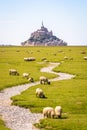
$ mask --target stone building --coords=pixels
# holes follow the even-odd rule
[[[42,21],[42,25],[41,28],[36,31],[32,33],[31,34],[30,38],[24,42],[21,43],[22,46],[66,46],[67,44],[67,43],[53,35],[53,32],[51,31],[47,31],[49,30],[45,27],[44,26]]]

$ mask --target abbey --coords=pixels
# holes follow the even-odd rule
[[[22,46],[66,46],[67,44],[67,43],[53,35],[53,32],[51,31],[47,31],[49,30],[45,27],[44,26],[42,21],[42,25],[41,28],[36,31],[32,33],[31,34],[31,35],[29,39],[21,43]]]

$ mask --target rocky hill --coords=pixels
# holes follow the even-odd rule
[[[52,31],[49,32],[47,28],[45,27],[44,26],[42,21],[42,24],[41,29],[39,29],[36,31],[32,33],[31,34],[30,38],[27,40],[21,43],[22,46],[66,46],[67,44],[67,43],[53,35]]]

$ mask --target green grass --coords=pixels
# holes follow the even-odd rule
[[[87,78],[87,61],[82,58],[87,55],[87,48],[86,46],[79,46],[77,47],[70,46],[66,47],[1,47],[0,50],[0,71],[2,75],[0,75],[0,88],[1,90],[7,87],[10,87],[17,84],[22,84],[27,82],[29,82],[21,77],[23,72],[30,72],[32,77],[34,77],[35,81],[39,80],[40,75],[44,75],[48,77],[48,78],[52,78],[56,77],[56,76],[52,74],[42,73],[40,72],[40,68],[41,68],[48,65],[50,61],[51,62],[61,62],[60,66],[56,67],[53,71],[60,72],[64,72],[76,75],[74,79],[53,82],[52,81],[50,85],[40,85],[34,86],[23,92],[19,95],[12,97],[13,101],[13,104],[18,105],[22,107],[28,108],[33,112],[37,112],[35,113],[41,112],[42,114],[42,109],[45,107],[50,106],[54,107],[58,105],[62,105],[63,111],[62,119],[44,119],[40,120],[40,123],[35,124],[37,127],[42,128],[45,130],[87,130]],[[37,87],[38,87],[42,88],[46,96],[46,98],[44,99],[36,98],[35,91]],[[14,68],[18,70],[20,74],[20,76],[9,76],[8,71],[9,68]],[[24,62],[23,58],[26,57],[31,57],[29,56],[35,57],[37,61],[31,62]],[[44,57],[46,57],[49,62],[43,62],[40,60]],[[66,60],[64,60],[64,56],[66,56],[69,58]],[[85,54],[81,54],[82,50],[86,52]]]
[[[47,118],[49,119],[40,120],[40,123],[39,123],[34,126],[38,127],[43,130],[87,130],[87,121],[86,123],[87,117],[86,118],[87,114],[83,116],[82,114],[77,115],[79,116],[72,114],[74,115],[70,114],[66,115],[68,116],[64,115],[63,114],[63,118],[61,120],[59,119],[51,119]]]
[[[76,114],[74,113],[80,114],[78,113],[84,114],[86,113],[87,115],[87,105],[86,101],[87,97],[86,92],[87,94],[87,89],[86,89],[87,87],[86,82],[84,79],[83,81],[79,80],[79,83],[77,80],[73,79],[72,80],[53,82],[52,82],[50,86],[48,85],[38,85],[34,87],[32,87],[27,90],[23,92],[22,93],[20,97],[20,95],[16,96],[13,98],[11,98],[15,101],[14,102],[15,105],[19,105],[23,107],[30,108],[32,112],[42,112],[42,109],[47,106],[51,106],[54,107],[58,105],[60,105],[64,108],[63,112],[68,112],[72,114]],[[36,98],[35,91],[37,87],[38,87],[42,88],[46,96],[46,98],[44,99]],[[68,102],[68,107],[67,105]],[[77,85],[78,83],[78,87]]]
[[[48,63],[49,62],[45,62],[41,64],[37,62],[41,62],[41,58],[44,57],[45,57],[45,52],[41,53],[42,52],[37,52],[39,51],[38,48],[33,48],[29,47],[31,48],[23,47],[0,47],[0,74],[1,72],[0,77],[0,90],[1,90],[7,87],[12,87],[10,86],[21,84],[28,83],[29,81],[23,78],[22,79],[22,74],[25,72],[30,73],[30,77],[33,77],[35,81],[38,81],[41,74],[42,75],[44,74],[40,72],[40,68],[42,68],[42,67],[47,65]],[[9,74],[9,70],[10,68],[15,69],[17,69],[20,74],[20,76],[10,76]],[[35,57],[37,61],[29,62],[24,61],[24,57]],[[55,75],[53,74],[49,74],[45,73],[44,75],[48,77],[49,78],[55,77]]]
[[[11,130],[5,126],[4,122],[0,119],[0,130]]]

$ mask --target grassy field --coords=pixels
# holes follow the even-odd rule
[[[47,57],[47,50],[45,54],[45,48],[42,48],[42,51],[41,48],[33,48],[29,47],[31,48],[23,47],[0,47],[0,74],[1,72],[0,79],[0,90],[1,90],[7,87],[12,87],[10,86],[21,84],[28,83],[28,81],[26,79],[22,78],[22,74],[25,72],[30,73],[30,77],[34,77],[35,82],[36,81],[39,80],[40,74],[41,76],[40,68],[42,68],[42,67],[47,65],[49,63],[45,62],[43,64],[37,63],[42,61],[40,60],[44,57]],[[20,76],[10,76],[9,73],[9,69],[15,69],[19,72]],[[24,57],[35,57],[37,61],[29,62],[24,61]],[[55,75],[51,74],[51,75],[46,73],[45,75],[49,78],[51,77],[55,77]],[[48,48],[49,52],[51,51]]]
[[[0,119],[0,130],[10,130],[8,127],[7,129],[3,121]]]
[[[17,105],[28,108],[33,112],[41,112],[44,107],[50,106],[54,107],[58,105],[62,105],[63,111],[62,119],[44,119],[40,120],[40,123],[36,124],[35,125],[40,128],[42,128],[45,130],[87,130],[87,78],[87,60],[82,59],[84,58],[82,57],[87,56],[87,46],[79,46],[77,47],[69,46],[67,47],[0,47],[0,74],[1,72],[0,79],[0,90],[4,89],[4,88],[13,86],[14,85],[30,82],[25,79],[22,78],[22,73],[25,72],[29,72],[31,77],[33,77],[35,81],[39,80],[40,75],[44,75],[48,77],[48,78],[52,78],[57,77],[53,74],[43,73],[40,72],[40,68],[41,68],[49,64],[49,62],[61,62],[60,66],[56,67],[53,71],[59,72],[63,72],[70,73],[76,75],[74,79],[61,81],[52,82],[51,85],[39,85],[32,87],[25,91],[20,95],[19,95],[12,97],[13,101],[14,104]],[[35,91],[37,87],[38,87],[42,88],[47,98],[44,99],[36,98]],[[8,70],[11,68],[19,70],[20,76],[10,76]],[[30,62],[26,62],[24,61],[24,57],[35,57],[37,61]],[[46,62],[42,62],[41,58],[45,58],[44,57],[48,60]],[[69,59],[64,59],[65,55]],[[86,52],[83,55],[82,52]]]

